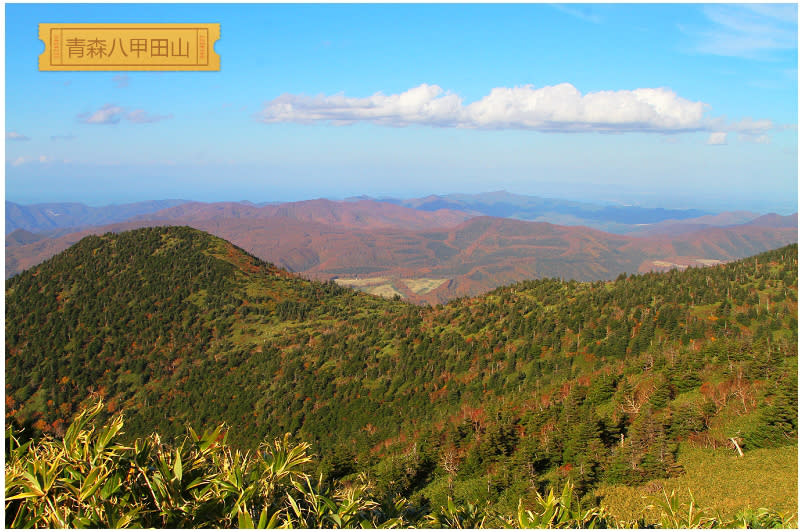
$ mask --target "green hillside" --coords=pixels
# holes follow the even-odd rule
[[[600,486],[645,486],[657,479],[681,477],[691,465],[682,455],[687,448],[733,453],[732,437],[747,455],[756,449],[797,446],[797,245],[722,266],[617,278],[615,282],[578,283],[550,279],[518,283],[476,298],[456,300],[445,306],[420,307],[358,293],[332,284],[306,281],[265,263],[224,241],[187,227],[168,227],[89,237],[34,269],[6,281],[6,414],[28,436],[45,432],[61,436],[77,410],[102,396],[106,416],[125,411],[125,442],[157,432],[168,439],[184,434],[187,423],[199,429],[225,422],[232,427],[227,441],[242,450],[287,432],[313,445],[325,481],[350,478],[361,470],[371,474],[378,496],[405,495],[421,507],[439,508],[450,494],[458,503],[481,501],[509,514],[536,492],[573,483],[577,494],[589,501]]]

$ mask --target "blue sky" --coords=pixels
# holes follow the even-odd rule
[[[164,198],[269,201],[360,195],[410,197],[439,193],[504,190],[524,194],[660,206],[788,212],[797,211],[797,5],[613,5],[235,5],[189,4],[174,5],[6,4],[6,198],[17,202],[79,201],[93,205]],[[220,22],[220,72],[38,72],[37,59],[43,48],[36,31],[40,22]]]

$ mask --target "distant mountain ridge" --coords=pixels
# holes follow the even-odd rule
[[[744,211],[713,213],[697,209],[671,209],[630,206],[603,205],[553,198],[545,198],[498,191],[490,193],[433,195],[413,199],[373,198],[365,195],[338,200],[320,199],[291,202],[202,202],[183,200],[156,200],[128,204],[91,207],[78,203],[47,203],[26,206],[6,201],[6,234],[21,229],[54,237],[89,227],[138,220],[189,218],[193,219],[287,217],[300,220],[367,228],[393,227],[407,229],[421,229],[435,225],[453,226],[471,217],[488,216],[552,223],[557,225],[584,226],[618,234],[654,235],[659,234],[677,234],[713,227],[742,224],[757,218],[759,213]],[[432,219],[427,213],[437,213]]]
[[[336,202],[317,200],[261,207],[236,203],[203,204],[187,203],[141,217],[135,221],[89,229],[61,237],[30,242],[30,234],[18,242],[6,241],[6,276],[33,266],[70,246],[84,236],[157,225],[188,225],[230,241],[256,256],[310,278],[331,280],[381,295],[398,295],[418,303],[440,303],[459,296],[480,294],[505,283],[545,277],[584,280],[612,279],[624,271],[628,273],[714,264],[740,258],[797,241],[797,218],[776,215],[734,226],[647,237],[617,235],[587,228],[482,216],[469,218],[469,214],[443,210],[429,212],[372,201]]]
[[[603,205],[553,198],[545,198],[498,191],[490,193],[433,195],[413,199],[375,198],[363,195],[339,201],[320,199],[291,202],[203,202],[183,200],[157,200],[126,204],[91,207],[78,203],[49,203],[26,205],[6,201],[6,234],[22,229],[52,237],[92,226],[154,218],[156,214],[163,219],[188,218],[196,219],[227,218],[254,218],[278,216],[358,227],[394,227],[407,229],[424,228],[425,224],[453,226],[471,217],[488,216],[575,226],[580,225],[618,234],[674,234],[716,226],[736,225],[755,219],[760,213],[745,211],[714,213],[697,209],[671,209],[630,206]],[[437,213],[433,220],[427,213]]]
[[[425,211],[445,208],[464,211],[472,214],[532,221],[542,221],[562,225],[585,225],[593,228],[616,233],[624,233],[634,230],[637,225],[663,222],[667,220],[681,220],[710,215],[710,212],[697,209],[677,209],[649,208],[637,206],[617,206],[601,205],[560,199],[514,194],[502,190],[490,193],[434,195],[409,200],[389,198],[382,200],[391,203],[406,206]]]
[[[79,203],[46,203],[27,205],[6,201],[5,206],[6,210],[5,219],[7,235],[18,229],[22,229],[35,233],[42,233],[59,229],[103,225],[127,220],[138,215],[154,212],[187,202],[179,199],[166,199],[97,207],[92,207]]]
[[[715,227],[723,227],[756,222],[759,217],[758,213],[747,211],[730,211],[717,214],[685,219],[671,219],[649,224],[640,224],[625,233],[634,236],[678,235]]]
[[[255,205],[231,202],[209,203],[192,202],[135,217],[130,221],[145,220],[180,220],[185,221],[235,219],[255,219],[280,217],[305,222],[321,223],[346,227],[375,229],[386,228],[413,230],[442,226],[446,227],[457,225],[473,216],[464,212],[445,209],[441,209],[422,212],[406,207],[369,200],[362,200],[354,202],[338,202],[326,199],[316,199],[304,201],[264,205]]]
[[[382,296],[398,295],[415,303],[442,303],[455,297],[477,295],[502,284],[544,277],[584,280],[614,279],[618,274],[716,264],[740,258],[797,241],[797,215],[785,216],[744,211],[704,214],[700,211],[603,206],[495,192],[483,194],[455,194],[407,200],[377,200],[361,196],[341,201],[321,199],[284,203],[157,201],[118,206],[91,208],[78,204],[45,204],[23,208],[9,201],[8,225],[27,220],[28,227],[48,227],[42,232],[19,227],[6,235],[6,278],[33,266],[72,245],[84,236],[161,225],[187,225],[230,241],[258,257],[313,279],[331,280]],[[69,224],[103,219],[121,219],[117,222],[65,228]],[[564,223],[517,218],[539,214],[546,220],[568,220]],[[481,210],[513,216],[487,216]],[[609,232],[597,227],[614,227],[618,232]]]
[[[798,224],[798,213],[788,216],[782,216],[774,213],[770,213],[759,217],[749,222],[748,225],[767,227],[796,228]]]

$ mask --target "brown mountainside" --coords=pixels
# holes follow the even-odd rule
[[[138,217],[132,220],[177,220],[182,222],[226,219],[252,219],[280,217],[305,222],[313,222],[347,227],[368,229],[389,228],[416,230],[442,226],[446,227],[453,226],[466,220],[473,215],[463,212],[446,209],[431,211],[421,211],[411,208],[377,201],[367,200],[348,202],[340,202],[324,199],[284,203],[274,205],[259,206],[230,202],[208,203],[194,202],[181,205]]]
[[[759,217],[749,222],[749,225],[768,227],[782,227],[786,228],[797,227],[798,223],[798,213],[788,216],[782,216],[774,213],[770,213]]]
[[[158,219],[115,224],[30,243],[6,241],[6,276],[31,267],[70,246],[84,236],[154,225],[188,225],[224,238],[261,258],[311,278],[328,279],[380,295],[400,295],[412,301],[435,303],[466,295],[476,295],[500,285],[531,278],[554,277],[582,280],[611,279],[622,273],[714,264],[747,256],[797,241],[797,217],[770,215],[739,226],[710,228],[674,236],[637,237],[612,234],[588,228],[481,216],[464,220],[469,215],[452,211],[425,212],[372,201],[342,203],[316,200],[307,202],[259,207],[240,204],[185,204],[159,212]]]

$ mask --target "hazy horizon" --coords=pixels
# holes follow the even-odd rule
[[[406,200],[426,197],[434,195],[441,196],[464,194],[476,195],[503,192],[516,195],[605,206],[633,206],[645,208],[660,208],[674,210],[702,210],[715,213],[730,211],[750,211],[764,214],[771,213],[789,215],[798,212],[797,202],[792,198],[787,198],[783,203],[754,201],[746,202],[730,203],[720,198],[667,196],[662,194],[638,195],[633,192],[614,195],[614,185],[582,185],[571,190],[562,184],[552,183],[550,188],[543,188],[537,193],[527,193],[504,189],[489,189],[473,192],[458,190],[413,194],[361,193],[330,195],[306,194],[271,196],[267,193],[255,196],[241,197],[233,193],[227,196],[212,194],[199,195],[189,192],[159,197],[151,197],[144,191],[137,196],[98,197],[92,198],[81,193],[65,197],[39,198],[17,198],[5,196],[6,201],[28,206],[40,204],[59,203],[78,203],[91,207],[98,207],[159,200],[179,200],[209,203],[218,202],[249,202],[255,204],[296,202],[323,199],[334,201],[341,201],[364,197],[377,201],[388,200]],[[590,197],[586,196],[587,189],[596,188],[595,194]],[[556,189],[561,184],[561,190]]]

